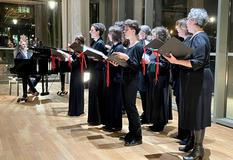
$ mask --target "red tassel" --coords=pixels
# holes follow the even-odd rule
[[[143,56],[141,60],[142,68],[142,72],[144,76],[146,72],[146,60],[145,59],[146,49],[144,47],[144,51]]]
[[[51,57],[52,69],[54,71],[56,67],[55,62],[55,58],[52,54]]]
[[[107,60],[106,69],[106,86],[109,87],[110,81],[109,67],[109,62]]]
[[[155,78],[156,84],[158,80],[159,70],[159,54],[157,50],[154,50],[153,52],[156,57],[156,65]]]
[[[80,70],[81,68],[81,73],[83,73],[84,65],[85,65],[86,70],[87,68],[87,66],[84,53],[82,51],[80,54],[80,58],[79,56],[81,62],[80,65],[81,65]]]

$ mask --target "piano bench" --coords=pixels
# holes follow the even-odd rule
[[[9,95],[11,95],[12,91],[12,84],[16,84],[16,88],[17,96],[19,96],[19,83],[20,83],[22,79],[17,77],[10,76],[8,77],[9,79]]]

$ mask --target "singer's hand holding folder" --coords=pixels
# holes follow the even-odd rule
[[[128,64],[125,60],[118,58],[117,54],[113,54],[115,53],[111,54],[112,55],[108,56],[107,60],[110,61],[112,61],[123,67],[127,67],[128,65]]]
[[[159,48],[159,52],[161,55],[165,54],[165,55],[170,53],[178,59],[184,59],[193,52],[193,49],[189,48],[190,47],[185,46],[185,44],[181,42],[181,41],[174,37],[173,37],[167,41],[163,46]]]

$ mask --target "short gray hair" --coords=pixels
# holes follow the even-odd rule
[[[163,42],[165,42],[172,37],[170,35],[168,29],[162,26],[157,27],[153,28],[151,32],[153,37],[154,35],[155,37]]]
[[[141,25],[140,27],[140,31],[145,33],[146,35],[150,35],[151,33],[151,28],[147,25]]]
[[[209,19],[209,18],[208,14],[206,10],[202,8],[192,8],[189,13],[187,19],[194,19],[197,23],[198,26],[203,27],[208,23]]]

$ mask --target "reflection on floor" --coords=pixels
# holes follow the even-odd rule
[[[50,95],[46,96],[40,96],[36,99],[30,99],[29,103],[21,104],[16,103],[16,95],[8,96],[8,84],[0,84],[0,145],[0,159],[3,160],[55,160],[59,159],[66,160],[89,160],[93,159],[98,160],[117,160],[121,159],[126,160],[154,160],[158,159],[163,160],[181,160],[184,153],[178,151],[179,144],[177,140],[170,137],[177,131],[177,115],[174,110],[174,119],[168,124],[163,132],[157,133],[150,132],[147,125],[142,126],[143,134],[143,144],[138,146],[130,147],[125,147],[122,141],[119,141],[119,137],[127,132],[128,128],[128,122],[125,115],[123,119],[124,123],[122,132],[107,132],[102,129],[102,126],[90,126],[86,123],[87,115],[87,91],[85,91],[85,113],[79,117],[67,117],[68,95],[62,97],[55,94],[60,88],[60,83],[55,82],[50,86]],[[207,130],[204,144],[205,148],[205,160],[228,160],[232,159],[233,139],[233,130],[219,125],[214,124]],[[137,103],[139,112],[141,113],[141,108],[140,101],[138,98]],[[38,86],[39,92],[42,86]]]

